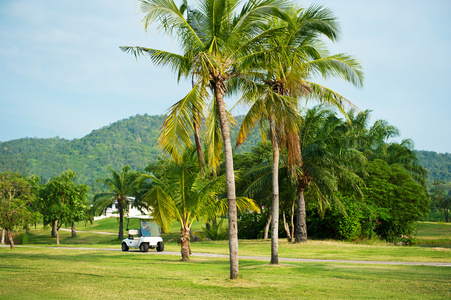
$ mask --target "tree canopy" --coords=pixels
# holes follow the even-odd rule
[[[67,170],[58,177],[54,177],[48,182],[43,185],[39,190],[39,197],[38,206],[39,210],[43,216],[44,225],[48,225],[52,226],[52,235],[56,235],[56,242],[59,246],[59,235],[58,231],[64,223],[67,225],[84,219],[88,209],[87,194],[89,190],[89,186],[85,184],[75,184],[76,173],[70,170]]]
[[[17,227],[28,227],[29,224],[36,222],[40,215],[31,208],[36,200],[35,194],[32,188],[32,184],[24,177],[17,173],[9,173],[5,172],[0,174],[0,228],[7,230],[11,250],[14,248],[14,243],[12,235],[12,230]]]

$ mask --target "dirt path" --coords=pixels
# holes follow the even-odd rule
[[[357,264],[393,265],[400,265],[423,266],[451,267],[451,263],[433,262],[412,262],[390,261],[373,261],[351,260],[312,259],[294,258],[285,258],[279,257],[279,262],[311,262],[334,263]],[[65,250],[80,250],[113,251],[121,251],[121,249],[103,248],[74,247],[73,247],[45,247],[47,248]],[[158,252],[152,250],[146,253],[143,253],[138,250],[131,250],[127,253],[143,255],[168,255],[181,256],[180,252],[172,252],[168,251]],[[219,258],[228,259],[229,255],[206,253],[192,253],[192,257]],[[246,256],[240,255],[239,259],[253,260],[270,261],[270,257],[252,256]],[[16,247],[26,247],[43,248],[39,246],[21,245],[16,245]],[[9,247],[9,245],[0,245],[0,247]]]

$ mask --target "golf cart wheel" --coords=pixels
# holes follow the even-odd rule
[[[148,252],[149,248],[149,244],[147,243],[142,243],[139,247],[141,252]]]
[[[156,248],[158,252],[162,252],[164,250],[164,246],[163,242],[158,242],[157,246]]]
[[[128,251],[129,249],[129,248],[125,242],[123,242],[122,245],[122,251]]]

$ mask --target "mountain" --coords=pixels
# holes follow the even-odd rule
[[[108,176],[108,165],[119,172],[124,165],[130,165],[133,170],[143,170],[149,163],[157,161],[157,157],[163,153],[158,146],[158,140],[159,132],[164,120],[163,115],[151,116],[147,115],[138,115],[121,120],[92,132],[83,138],[71,140],[56,138],[41,139],[33,138],[27,138],[4,142],[0,143],[0,172],[6,171],[17,172],[30,176],[34,174],[39,176],[44,181],[58,175],[69,168],[78,174],[77,182],[89,184],[93,188],[93,192],[97,192],[101,187],[96,184],[96,179]],[[248,141],[238,148],[238,152],[249,151],[251,147],[257,144],[260,139],[259,135],[253,135]],[[237,135],[237,125],[230,130],[234,141]],[[236,124],[241,124],[243,117],[238,115]]]
[[[78,182],[89,184],[95,192],[99,192],[102,187],[95,183],[98,178],[108,177],[109,173],[107,165],[118,171],[125,165],[130,165],[133,170],[143,170],[149,163],[157,161],[157,157],[162,154],[161,150],[158,146],[158,140],[159,132],[164,120],[163,115],[151,116],[146,114],[133,116],[116,122],[92,132],[83,138],[71,140],[56,138],[41,139],[33,138],[27,138],[9,141],[0,143],[0,171],[18,172],[29,176],[34,174],[39,176],[44,181],[49,179],[53,176],[57,176],[67,169],[75,171],[78,175]],[[432,183],[436,178],[446,182],[451,182],[451,153],[442,154],[426,151],[415,151],[420,163],[429,171],[428,184]],[[237,149],[237,153],[247,152],[261,140],[260,134],[252,134],[246,142]],[[238,125],[231,128],[232,143],[236,140]],[[240,125],[244,117],[238,115],[236,124]]]
[[[430,151],[414,151],[417,157],[420,164],[428,170],[428,183],[431,183],[436,180],[440,180],[444,182],[451,182],[451,153],[438,153]]]

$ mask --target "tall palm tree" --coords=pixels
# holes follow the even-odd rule
[[[307,110],[299,135],[300,147],[302,158],[302,164],[296,168],[296,175],[295,180],[298,193],[296,219],[295,242],[303,242],[307,241],[307,233],[304,192],[309,188],[313,188],[313,194],[317,198],[319,211],[323,214],[331,201],[336,204],[339,208],[344,209],[337,196],[337,193],[340,185],[346,186],[346,188],[357,193],[358,197],[362,195],[359,186],[361,180],[357,173],[363,168],[364,158],[360,151],[349,147],[348,143],[343,143],[343,133],[341,126],[342,121],[336,117],[333,112],[320,106]]]
[[[312,6],[307,9],[298,9],[294,8],[280,19],[273,18],[266,24],[267,28],[278,28],[272,36],[266,40],[267,44],[250,63],[257,70],[252,74],[254,81],[249,86],[248,93],[244,99],[251,103],[251,107],[241,127],[237,141],[237,146],[245,139],[246,135],[257,122],[267,121],[270,133],[270,138],[273,148],[273,177],[272,181],[273,191],[272,216],[279,216],[279,203],[278,172],[280,146],[287,149],[288,165],[292,166],[301,165],[301,159],[297,135],[300,116],[298,99],[304,97],[317,99],[321,102],[333,104],[343,111],[344,104],[351,104],[348,100],[335,92],[308,80],[316,74],[326,77],[331,75],[340,77],[358,86],[362,83],[363,77],[359,63],[349,55],[341,54],[330,56],[322,49],[321,37],[325,37],[332,41],[337,41],[339,34],[336,19],[329,10],[320,6]],[[278,217],[272,217],[272,223],[271,264],[278,264],[278,236]]]
[[[182,12],[172,0],[140,0],[141,10],[145,15],[143,22],[146,28],[156,21],[160,23],[160,29],[166,33],[177,38],[183,54],[181,55],[155,49],[146,49],[146,53],[154,63],[160,66],[167,66],[177,69],[180,74],[192,74],[193,88],[181,104],[190,102],[197,107],[199,112],[206,106],[210,97],[207,93],[209,88],[214,102],[210,106],[210,120],[215,120],[214,125],[219,125],[224,151],[228,205],[229,229],[230,272],[230,278],[235,279],[239,276],[238,260],[237,213],[234,170],[227,111],[225,106],[224,97],[229,90],[238,87],[227,85],[231,78],[244,75],[246,70],[243,64],[244,59],[253,55],[254,44],[258,43],[267,33],[260,24],[269,16],[279,13],[279,9],[285,6],[287,0],[263,0],[244,2],[236,0],[205,0],[199,1],[198,9],[193,11],[191,22]],[[165,124],[165,130],[161,140],[164,147],[174,152],[180,142],[175,136],[182,137],[181,141],[187,143],[190,137],[189,130],[191,128],[189,118],[193,114],[187,113],[189,106],[184,106],[179,118]],[[214,137],[218,136],[217,126],[213,126],[208,131],[210,135]],[[137,53],[142,50],[135,47],[123,47],[122,50]],[[215,149],[210,146],[208,150],[211,154]],[[184,64],[188,66],[182,69],[178,67]]]
[[[120,174],[110,167],[109,168],[111,175],[109,178],[103,178],[98,180],[105,185],[109,191],[101,193],[95,195],[93,209],[94,214],[99,215],[109,206],[117,202],[117,206],[119,213],[119,228],[118,239],[123,239],[123,220],[124,214],[128,209],[128,203],[133,199],[129,197],[135,196],[136,186],[136,181],[139,175],[139,173],[131,171],[130,166],[124,166],[122,169]]]
[[[224,215],[227,211],[227,199],[218,199],[218,194],[223,191],[225,183],[224,175],[212,179],[202,173],[198,165],[192,151],[187,150],[184,154],[180,162],[170,161],[162,161],[158,167],[158,174],[144,175],[141,176],[141,185],[145,190],[143,199],[151,210],[154,217],[166,232],[173,220],[177,220],[181,225],[181,233],[179,241],[181,248],[182,261],[186,261],[191,253],[190,246],[190,233],[192,222],[200,217],[206,217],[212,215]],[[239,210],[245,209],[259,211],[258,207],[253,200],[243,197],[237,197],[237,205]]]

